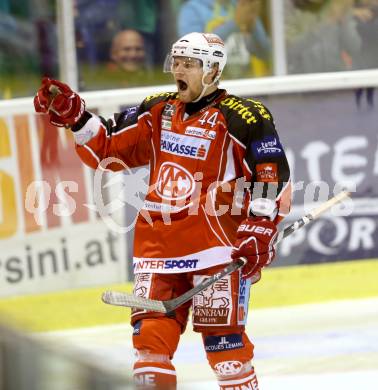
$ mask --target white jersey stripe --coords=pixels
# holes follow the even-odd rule
[[[142,367],[140,368],[134,369],[133,372],[134,375],[146,373],[151,372],[155,372],[170,375],[176,376],[176,371],[157,367]]]
[[[201,206],[203,210],[204,214],[209,226],[214,234],[221,243],[225,246],[227,246],[227,245],[220,237],[213,227],[211,223],[207,214],[207,212],[203,206],[202,204]]]
[[[235,162],[233,154],[233,144],[231,141],[230,143],[227,150],[227,159],[225,171],[222,182],[229,182],[235,179],[236,177]]]
[[[254,372],[253,374],[245,378],[239,379],[230,380],[224,381],[218,380],[218,384],[221,386],[236,385],[244,383],[248,381],[250,381],[256,378],[256,374]]]
[[[94,157],[98,164],[100,164],[101,159],[100,161],[100,159],[95,153],[88,145],[84,144],[83,147],[87,150],[88,150],[90,154]]]
[[[244,149],[246,149],[246,146],[242,143],[235,137],[229,133],[228,134],[232,139],[235,142]]]

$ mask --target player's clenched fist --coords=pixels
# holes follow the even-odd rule
[[[34,104],[36,112],[41,113],[47,113],[50,118],[50,122],[55,125],[61,127],[69,127],[77,123],[83,114],[85,109],[85,103],[78,94],[71,90],[69,86],[57,80],[47,78],[43,78],[41,86],[34,98]]]
[[[243,257],[247,259],[247,263],[242,267],[242,275],[244,278],[248,278],[259,272],[265,266],[271,263],[275,255],[274,242],[277,233],[277,229],[275,224],[267,218],[261,217],[249,217],[240,224],[237,231],[237,237],[231,257],[235,259]]]

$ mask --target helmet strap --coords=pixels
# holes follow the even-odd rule
[[[208,73],[204,73],[202,77],[202,87],[203,87],[201,92],[199,96],[194,100],[191,102],[195,103],[202,99],[204,96],[207,89],[216,83],[217,79],[216,77],[210,84],[205,83],[205,77],[211,72],[206,72]]]

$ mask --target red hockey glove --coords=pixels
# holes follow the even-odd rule
[[[77,123],[83,114],[85,109],[85,103],[78,94],[71,90],[69,86],[57,80],[47,78],[43,78],[41,87],[34,98],[34,104],[36,112],[49,114],[50,121],[53,125],[61,127],[69,127]]]
[[[237,233],[237,237],[231,257],[235,259],[243,257],[247,259],[247,263],[242,267],[242,276],[245,278],[249,278],[260,271],[265,266],[271,263],[275,255],[275,250],[273,244],[277,233],[277,229],[275,224],[267,218],[263,217],[249,217],[242,222],[238,228]]]

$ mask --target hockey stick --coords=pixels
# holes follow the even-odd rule
[[[195,295],[202,291],[222,278],[230,274],[243,266],[247,260],[243,257],[232,262],[219,272],[211,276],[180,296],[170,300],[162,301],[149,299],[122,292],[110,291],[103,292],[102,298],[103,302],[107,304],[160,312],[167,313],[171,312],[189,300]],[[322,214],[328,210],[333,206],[340,202],[350,195],[348,191],[343,191],[316,208],[281,231],[277,236],[274,245],[275,245],[294,232],[316,219]]]

